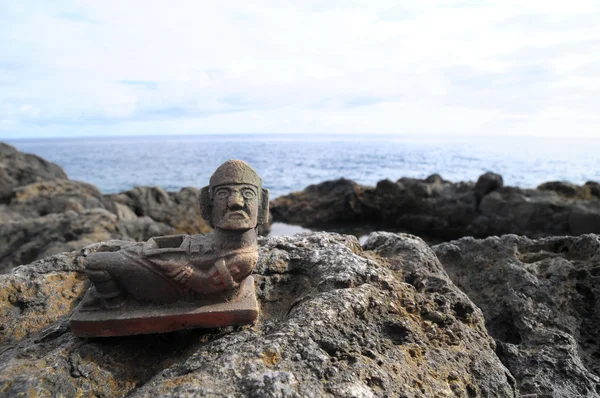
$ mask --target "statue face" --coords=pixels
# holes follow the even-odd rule
[[[259,201],[258,188],[252,185],[246,184],[229,184],[215,187],[213,193],[212,219],[212,223],[215,228],[234,230],[246,230],[256,227],[259,208]]]

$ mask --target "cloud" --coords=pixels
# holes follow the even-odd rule
[[[0,137],[100,134],[276,132],[281,133],[355,133],[597,135],[600,113],[600,1],[548,1],[433,1],[407,2],[387,1],[308,1],[206,2],[180,1],[176,3],[134,0],[126,2],[4,2],[0,10]]]

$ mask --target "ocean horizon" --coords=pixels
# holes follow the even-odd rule
[[[343,177],[365,185],[374,185],[381,179],[397,180],[402,177],[425,178],[432,174],[440,174],[444,179],[452,181],[474,181],[487,170],[503,175],[505,185],[533,188],[543,182],[558,180],[579,184],[600,180],[600,139],[585,137],[543,137],[367,135],[230,134],[224,135],[189,135],[3,139],[21,151],[38,155],[61,166],[70,178],[94,184],[104,193],[117,193],[139,186],[159,186],[167,190],[176,191],[186,186],[205,186],[214,169],[225,160],[235,158],[247,161],[260,173],[273,198],[303,189],[309,185]]]

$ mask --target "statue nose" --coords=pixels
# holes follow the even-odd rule
[[[241,194],[237,192],[232,192],[232,193],[229,198],[228,203],[228,207],[232,208],[243,207],[244,202]]]

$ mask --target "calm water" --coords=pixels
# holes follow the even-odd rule
[[[94,184],[104,193],[120,192],[138,185],[157,185],[169,190],[178,190],[185,186],[204,186],[217,166],[231,157],[247,161],[260,173],[273,198],[327,180],[343,177],[371,185],[384,178],[395,180],[403,176],[423,178],[438,172],[443,178],[454,181],[476,180],[484,171],[493,171],[502,174],[507,185],[533,187],[548,180],[565,180],[580,184],[590,180],[600,180],[600,139],[586,138],[503,138],[449,137],[329,136],[288,135],[282,136],[249,135],[221,136],[129,137],[22,140],[6,141],[25,152],[35,154],[61,165],[71,179],[84,181]]]

